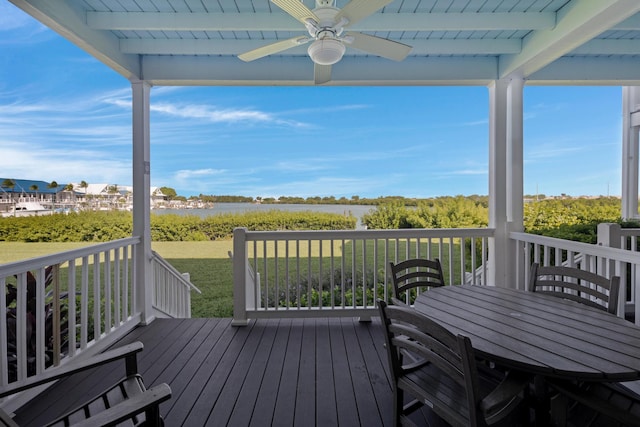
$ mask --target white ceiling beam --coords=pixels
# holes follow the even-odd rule
[[[594,39],[582,45],[570,52],[570,55],[640,55],[640,44],[638,40],[624,39]]]
[[[640,57],[622,57],[612,58],[590,56],[592,57],[566,57],[558,59],[548,66],[533,74],[527,79],[527,84],[560,85],[600,85],[633,86],[640,85]]]
[[[130,39],[119,42],[123,53],[132,54],[159,55],[163,54],[184,55],[236,55],[277,41],[275,40],[225,40],[213,39],[209,40],[195,39],[172,39],[168,40],[148,39]],[[520,52],[521,46],[520,40],[494,39],[485,40],[477,39],[458,40],[460,39],[435,40],[417,39],[415,40],[403,41],[412,46],[411,55],[495,55]],[[286,55],[306,55],[308,45],[303,45],[286,51]],[[347,55],[366,55],[367,53],[351,48],[347,45]]]
[[[636,31],[640,31],[640,14],[637,14],[623,21],[616,25],[612,28],[613,30]]]
[[[314,74],[312,61],[305,57],[276,57],[262,58],[259,64],[243,62],[231,57],[189,57],[165,56],[145,56],[143,60],[144,79],[155,85],[314,85],[313,78]],[[360,58],[356,59],[346,57],[332,68],[332,80],[329,85],[486,85],[497,77],[497,59],[483,57],[469,58],[408,58],[401,63],[376,57]]]
[[[111,33],[91,29],[86,26],[83,13],[68,2],[43,0],[9,0],[15,5],[59,34],[127,78],[133,78],[138,77],[140,73],[139,62],[137,57],[122,53],[119,48],[119,40]]]
[[[500,58],[499,71],[501,79],[512,74],[527,77],[610,28],[640,11],[640,0],[582,0],[572,2],[559,11],[557,25],[552,29],[536,31],[526,38],[523,42],[522,52],[515,55],[506,55]]]
[[[87,12],[87,25],[94,30],[201,31],[300,31],[305,29],[300,23],[283,13],[183,13],[143,12]],[[438,31],[459,30],[463,31],[484,30],[536,30],[552,28],[556,22],[555,13],[526,13],[413,13],[375,14],[359,22],[349,29],[360,31]]]

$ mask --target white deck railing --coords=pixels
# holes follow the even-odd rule
[[[65,359],[73,358],[99,342],[103,347],[113,342],[138,324],[140,317],[135,311],[136,306],[134,285],[135,247],[139,242],[139,238],[133,237],[0,266],[0,372],[0,386],[12,381],[21,381],[30,376],[39,374],[52,365],[58,365]]]
[[[135,254],[139,238],[132,237],[0,266],[0,376],[0,386],[42,373],[46,368],[64,363],[90,349],[88,354],[102,349],[116,341],[140,323],[141,315],[136,311]],[[190,290],[200,291],[185,277],[158,255],[153,253],[152,261],[154,290],[152,304],[156,315],[171,317],[190,317]]]
[[[166,317],[185,318],[191,318],[191,291],[194,290],[199,293],[202,292],[190,282],[188,273],[181,273],[159,255],[155,252],[153,252],[154,289],[153,300],[153,306],[159,313]]]
[[[375,314],[375,302],[377,298],[389,299],[392,288],[388,266],[390,261],[397,262],[414,257],[439,258],[442,262],[446,283],[451,284],[467,283],[486,284],[486,261],[488,257],[488,240],[494,233],[492,229],[413,229],[391,230],[297,231],[263,232],[239,228],[234,231],[234,325],[246,324],[248,318],[269,317],[353,316],[365,318]]]
[[[516,241],[517,252],[516,265],[522,266],[517,273],[517,281],[516,286],[520,289],[525,289],[529,277],[530,265],[534,262],[544,265],[565,265],[576,267],[608,277],[615,275],[621,276],[621,284],[628,284],[621,286],[618,311],[622,317],[625,313],[625,308],[635,314],[635,322],[640,326],[640,306],[632,300],[632,295],[637,294],[639,284],[629,280],[629,273],[637,271],[640,266],[640,257],[638,253],[630,250],[583,243],[529,234],[512,232],[509,237]]]
[[[622,229],[616,224],[606,224],[607,228],[619,231],[619,246],[611,244],[612,247],[618,247],[635,253],[640,256],[640,247],[639,245],[640,229],[636,228],[630,229],[632,228]],[[626,280],[621,281],[623,285],[626,285],[627,292],[627,309],[631,305],[631,309],[635,311],[635,306],[637,301],[637,296],[640,291],[640,267],[636,266],[635,268],[628,268],[626,272]],[[615,235],[615,231],[608,233]]]

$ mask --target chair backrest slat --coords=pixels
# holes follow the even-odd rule
[[[395,302],[403,302],[406,304],[411,304],[416,295],[411,295],[412,289],[418,292],[422,289],[426,289],[432,287],[439,287],[445,285],[443,272],[440,260],[436,258],[432,260],[423,258],[413,258],[397,263],[391,262],[389,263],[394,289],[394,294]]]
[[[574,301],[607,311],[617,315],[620,280],[619,276],[613,276],[609,278],[587,271],[576,268],[560,266],[543,266],[533,263],[529,283],[529,291],[543,293]]]

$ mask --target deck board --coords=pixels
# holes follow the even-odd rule
[[[141,340],[146,348],[138,357],[139,369],[148,387],[166,381],[172,388],[172,398],[160,406],[167,426],[328,426],[390,426],[392,419],[392,394],[383,340],[382,328],[378,319],[361,323],[354,319],[322,318],[318,319],[277,319],[252,321],[247,327],[232,327],[229,319],[159,319],[146,326],[139,327],[121,340],[121,344]],[[95,395],[124,374],[124,364],[120,362],[102,367],[60,382],[17,412],[16,419],[20,425],[37,426],[80,403],[87,396]]]

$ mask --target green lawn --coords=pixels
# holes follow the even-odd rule
[[[200,289],[203,293],[192,292],[192,317],[231,317],[233,308],[233,287],[232,262],[227,253],[232,249],[233,241],[176,242],[154,242],[151,247],[182,273],[188,272],[192,283]]]

